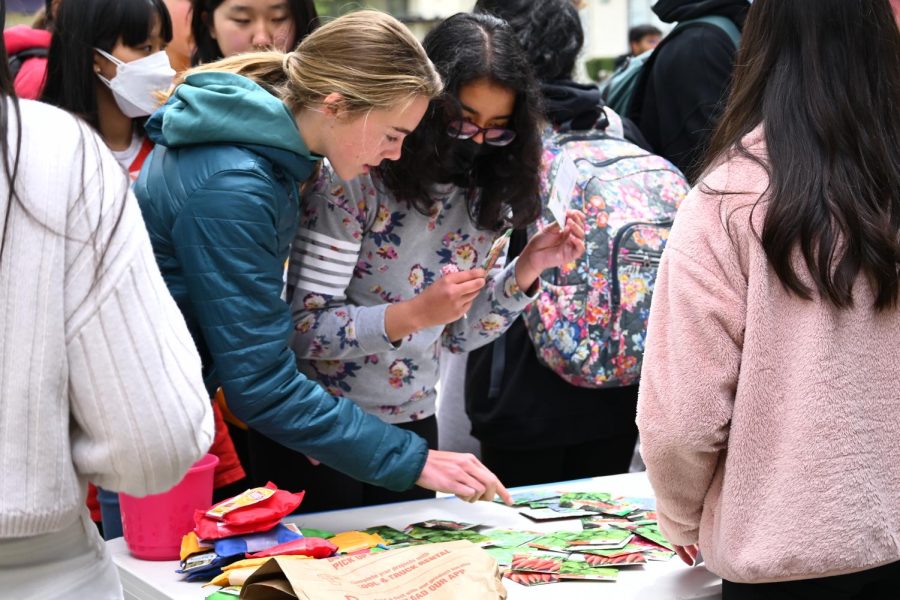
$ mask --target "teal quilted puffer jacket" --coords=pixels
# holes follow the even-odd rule
[[[221,385],[232,411],[252,428],[283,445],[317,459],[356,479],[398,491],[410,488],[419,477],[427,456],[425,440],[365,413],[348,399],[333,397],[298,371],[289,343],[293,329],[289,306],[282,300],[283,272],[299,217],[298,185],[310,176],[319,157],[310,154],[286,105],[249,79],[227,73],[202,73],[189,76],[169,101],[152,116],[145,127],[156,147],[145,163],[135,189],[161,271],[188,324],[204,362],[204,376],[210,394]]]

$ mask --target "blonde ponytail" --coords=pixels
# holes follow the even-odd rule
[[[254,81],[281,99],[295,112],[314,105],[333,93],[339,93],[344,99],[342,108],[351,114],[376,109],[389,109],[416,96],[437,97],[442,91],[441,78],[419,42],[406,27],[390,15],[372,10],[362,10],[345,15],[325,24],[304,39],[295,51],[288,53],[273,51],[255,52],[237,55],[190,69],[176,80],[176,86],[191,74],[205,72],[226,72],[241,75]]]

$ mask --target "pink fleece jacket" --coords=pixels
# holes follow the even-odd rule
[[[854,308],[840,311],[817,297],[809,302],[785,292],[750,227],[751,209],[768,185],[764,170],[747,159],[736,159],[720,166],[692,191],[681,206],[661,264],[651,310],[638,409],[642,454],[657,497],[661,530],[675,544],[698,543],[711,571],[733,582],[756,583],[828,576],[860,571],[900,560],[900,311],[874,312],[869,285],[861,278],[854,288]],[[746,140],[758,156],[765,156],[761,136],[757,131]],[[760,232],[766,207],[763,201],[752,214],[754,226]],[[710,190],[742,192],[722,197]]]

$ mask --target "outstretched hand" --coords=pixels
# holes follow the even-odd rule
[[[531,238],[519,257],[516,272],[517,282],[521,290],[527,290],[532,287],[543,271],[549,268],[558,267],[575,260],[585,252],[585,234],[586,216],[579,210],[568,210],[566,220],[566,227],[561,230],[555,223],[548,226]]]
[[[434,450],[429,450],[428,457],[417,484],[426,489],[453,494],[465,501],[472,502],[480,500],[492,501],[497,494],[508,505],[512,505],[512,497],[496,476],[481,463],[474,455]]]

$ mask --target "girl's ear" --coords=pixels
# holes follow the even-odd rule
[[[110,61],[104,57],[100,55],[100,53],[95,50],[93,52],[93,64],[92,68],[95,74],[96,75],[102,73],[103,63],[109,63]]]
[[[346,112],[345,105],[345,100],[341,93],[336,92],[332,92],[322,100],[323,111],[325,115],[333,118],[337,118],[341,116]]]

